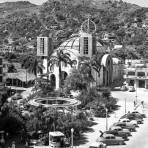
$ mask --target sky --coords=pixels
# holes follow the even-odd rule
[[[148,0],[122,0],[130,3],[136,4],[143,7],[148,7]],[[48,1],[46,0],[27,0],[30,1],[32,3],[39,5],[43,4],[41,3]],[[0,0],[0,3],[7,2],[12,1],[10,2],[15,1],[26,1],[24,0]]]

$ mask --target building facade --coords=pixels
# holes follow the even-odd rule
[[[3,68],[3,57],[0,57],[0,95],[1,95],[7,92],[6,91],[4,88],[5,88],[5,82]]]
[[[57,51],[61,50],[66,53],[69,53],[71,60],[73,60],[77,61],[74,67],[71,67],[70,65],[63,63],[61,65],[61,69],[64,79],[70,74],[73,68],[78,68],[79,61],[79,57],[86,57],[90,58],[97,53],[103,54],[102,58],[101,59],[101,64],[100,75],[94,70],[92,68],[92,74],[95,81],[93,85],[97,85],[101,86],[102,85],[106,86],[110,86],[115,79],[119,77],[118,76],[113,76],[114,72],[113,71],[117,68],[119,64],[114,64],[113,63],[113,59],[109,53],[107,53],[101,43],[97,42],[96,40],[95,31],[97,30],[90,30],[90,26],[88,25],[96,25],[89,19],[82,24],[80,32],[77,34],[72,35],[69,39],[62,43],[58,48],[54,50],[53,55],[57,57]],[[48,51],[52,50],[51,49],[51,44],[44,43],[45,44],[41,46],[41,41],[43,44],[44,42],[39,39],[43,38],[47,38],[45,37],[39,37],[37,40],[37,56],[38,56],[42,57],[44,66],[45,68],[44,73],[49,72],[49,77],[55,87],[55,89],[59,89],[59,66],[55,65],[52,70],[47,66],[48,60],[48,54],[40,54],[43,50],[42,48],[46,46]],[[118,75],[117,72],[115,73]],[[96,26],[93,27],[96,28]],[[114,69],[113,67],[115,65]]]
[[[148,61],[142,60],[126,60],[125,71],[124,77],[128,86],[135,86],[137,88],[143,88],[148,89]]]

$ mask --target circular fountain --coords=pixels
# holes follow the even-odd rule
[[[29,101],[29,104],[37,107],[40,106],[42,106],[46,108],[58,108],[73,107],[78,106],[81,102],[75,99],[66,98],[60,97],[47,97],[45,98],[35,98]]]

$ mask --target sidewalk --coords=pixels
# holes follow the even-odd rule
[[[30,88],[26,88],[26,90],[21,93],[21,94],[23,98],[27,98],[29,95],[33,93],[32,90],[33,87],[28,87]]]

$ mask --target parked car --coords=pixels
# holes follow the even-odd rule
[[[28,144],[30,145],[28,146],[37,146],[41,144],[41,141],[36,139],[30,139]]]
[[[36,132],[36,131],[29,132],[29,141],[28,142],[29,146],[37,146],[44,145],[44,141],[43,138],[40,137],[43,137],[44,134],[43,131],[39,130],[39,131]]]
[[[125,129],[129,129],[129,131],[134,132],[132,131],[136,131],[136,129],[135,125],[131,124],[131,123],[117,122],[112,125],[113,126],[120,126],[120,127]]]
[[[121,137],[114,136],[113,134],[104,134],[98,138],[97,141],[97,142],[101,142],[107,145],[123,145],[124,143],[124,139]]]
[[[126,85],[124,85],[120,87],[120,90],[123,91],[127,91],[127,89]]]
[[[117,132],[119,135],[123,135],[123,137],[130,136],[131,136],[131,131],[130,133],[129,129],[124,129],[119,126],[111,126],[113,127],[109,128],[109,131]]]
[[[139,113],[139,112],[135,110],[136,111],[134,111],[130,113],[135,114],[142,117],[142,118],[146,118],[146,115],[143,113]]]
[[[137,121],[135,120],[130,120],[126,118],[121,118],[123,119],[119,119],[119,122],[130,123],[136,126],[137,127],[139,127]]]
[[[134,92],[135,90],[134,86],[129,86],[128,89],[129,92]]]
[[[109,130],[107,131],[102,132],[105,134],[111,134],[115,136],[121,137],[125,140],[128,140],[128,136],[125,134],[119,133],[116,131]]]
[[[93,142],[95,143],[91,143],[89,147],[90,148],[107,148],[107,145],[101,142]]]
[[[136,120],[138,124],[143,124],[143,120],[142,116],[137,115],[132,113],[128,113],[128,114],[123,115],[120,119],[126,118],[130,120]]]

